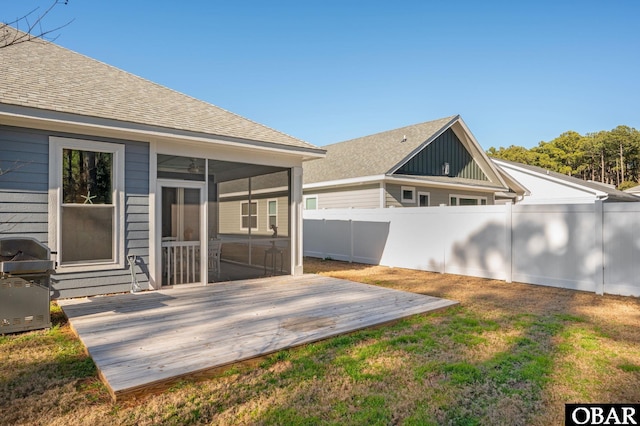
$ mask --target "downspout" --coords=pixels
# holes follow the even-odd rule
[[[141,291],[141,289],[138,282],[137,283],[137,279],[135,271],[135,264],[138,258],[134,255],[130,255],[132,256],[127,256],[127,260],[129,264],[130,268],[132,282],[131,280],[131,288],[130,292],[132,293],[136,293],[140,291]]]

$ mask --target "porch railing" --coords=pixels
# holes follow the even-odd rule
[[[200,282],[200,241],[162,241],[162,247],[163,269],[163,285],[170,285],[192,283]]]

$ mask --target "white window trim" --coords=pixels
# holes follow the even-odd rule
[[[241,201],[240,204],[240,230],[244,231],[248,231],[250,228],[252,232],[254,231],[258,231],[259,229],[259,204],[257,200],[253,200],[249,201],[248,200],[246,201]],[[242,205],[246,203],[248,204],[251,203],[255,203],[256,205],[256,226],[255,228],[243,227],[242,224],[242,218],[246,216],[246,217],[250,217],[252,215],[243,215],[242,210]],[[250,212],[250,205],[249,207],[249,214]],[[249,220],[249,224],[250,226],[250,222]]]
[[[431,206],[431,199],[430,192],[422,191],[418,191],[417,194],[417,201],[419,208],[420,206],[420,196],[422,195],[426,195],[428,198],[428,202],[427,207],[430,206]]]
[[[49,183],[48,202],[49,206],[48,229],[49,246],[58,253],[56,260],[61,258],[61,227],[62,191],[62,171],[63,149],[70,149],[111,153],[113,157],[113,192],[112,197],[115,209],[113,228],[113,260],[105,262],[86,262],[75,264],[57,265],[56,272],[60,273],[93,271],[125,268],[125,158],[125,145],[88,140],[67,138],[52,136],[49,139]]]
[[[271,222],[269,220],[271,216],[275,216],[275,224],[277,229],[279,227],[278,214],[278,200],[276,199],[268,199],[267,202],[267,228],[270,232],[271,231],[269,223]],[[270,214],[269,210],[269,206],[271,202],[275,202],[275,214]]]
[[[483,205],[481,204],[482,200],[484,200],[486,204],[484,205],[488,205],[488,201],[486,196],[473,196],[469,195],[453,194],[449,194],[449,202],[453,196],[454,197],[456,198],[456,206],[460,206],[460,200],[461,198],[468,199],[473,199],[478,201],[478,206]]]
[[[319,208],[319,200],[317,195],[307,195],[303,196],[303,209],[306,210],[307,210],[307,199],[315,199],[316,201],[316,206],[315,210],[318,210]],[[314,209],[310,209],[308,210],[312,210]]]
[[[416,191],[415,187],[405,186],[401,186],[401,202],[404,203],[416,203]],[[411,195],[412,194],[410,199],[404,197],[404,192],[407,191],[411,191]]]

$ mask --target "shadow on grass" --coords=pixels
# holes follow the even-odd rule
[[[290,368],[269,379],[281,386],[297,389],[280,404],[272,404],[258,419],[260,424],[310,424],[319,422],[349,424],[486,424],[528,424],[541,408],[542,394],[553,370],[555,354],[554,339],[571,319],[555,316],[517,316],[507,319],[487,319],[462,307],[455,307],[441,313],[415,317],[378,330],[366,330],[314,344],[313,349],[307,348],[289,351],[286,358]],[[505,347],[495,351],[488,357],[474,357],[474,351],[491,352],[491,345],[486,335],[496,333],[504,326],[512,326],[516,332],[504,338]],[[377,369],[371,366],[378,359],[395,358],[399,361]],[[336,389],[319,391],[314,385],[325,386],[323,382],[340,384]],[[274,356],[273,363],[283,360]]]
[[[298,373],[299,382],[309,381],[309,386],[299,386],[291,382],[292,394],[283,402],[271,405],[259,418],[262,424],[275,424],[285,421],[295,424],[314,422],[319,418],[324,422],[357,423],[356,418],[374,424],[528,424],[548,421],[563,422],[562,406],[566,401],[552,396],[553,406],[546,406],[551,395],[565,384],[556,381],[569,377],[577,389],[584,389],[581,393],[570,389],[563,397],[602,398],[608,401],[618,385],[630,388],[613,377],[604,386],[582,372],[573,372],[566,356],[585,358],[585,369],[606,377],[606,369],[614,367],[632,377],[639,371],[634,361],[621,357],[619,361],[603,361],[608,352],[593,353],[605,338],[617,343],[618,337],[630,345],[636,340],[617,335],[621,327],[611,327],[612,337],[601,329],[602,325],[592,317],[583,316],[582,308],[601,296],[568,290],[461,277],[454,283],[438,274],[415,272],[421,275],[395,282],[400,270],[327,261],[311,261],[308,270],[347,279],[461,301],[462,306],[426,316],[419,316],[385,328],[380,339],[365,331],[337,338],[319,345],[340,347],[334,342],[345,342],[344,348],[329,350],[326,359],[315,360],[302,349],[291,353],[289,375],[296,364],[302,371]],[[317,371],[328,371],[315,366],[312,371],[307,369],[322,362],[342,371],[342,376],[335,377],[335,369],[327,383],[342,382],[342,387],[333,391],[325,390],[321,400],[313,386],[326,386],[316,381]],[[372,373],[370,361],[378,356],[398,359],[398,363]],[[310,400],[329,409],[318,409],[305,402]],[[638,398],[637,391],[629,390],[626,398]]]
[[[34,331],[5,336],[1,343],[0,349],[3,359],[0,369],[0,401],[1,424],[15,424],[25,422],[19,407],[29,401],[36,406],[41,405],[37,400],[44,394],[55,392],[61,396],[68,391],[68,386],[72,385],[88,399],[108,399],[108,394],[97,378],[97,371],[92,359],[84,351],[84,345],[68,330],[66,316],[56,304],[52,302],[51,309],[52,329]]]

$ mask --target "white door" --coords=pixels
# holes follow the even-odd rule
[[[157,193],[159,197],[156,223],[159,229],[155,231],[160,243],[160,262],[161,266],[160,281],[162,286],[183,284],[206,283],[207,268],[205,243],[206,239],[204,184],[180,181],[159,181]]]

